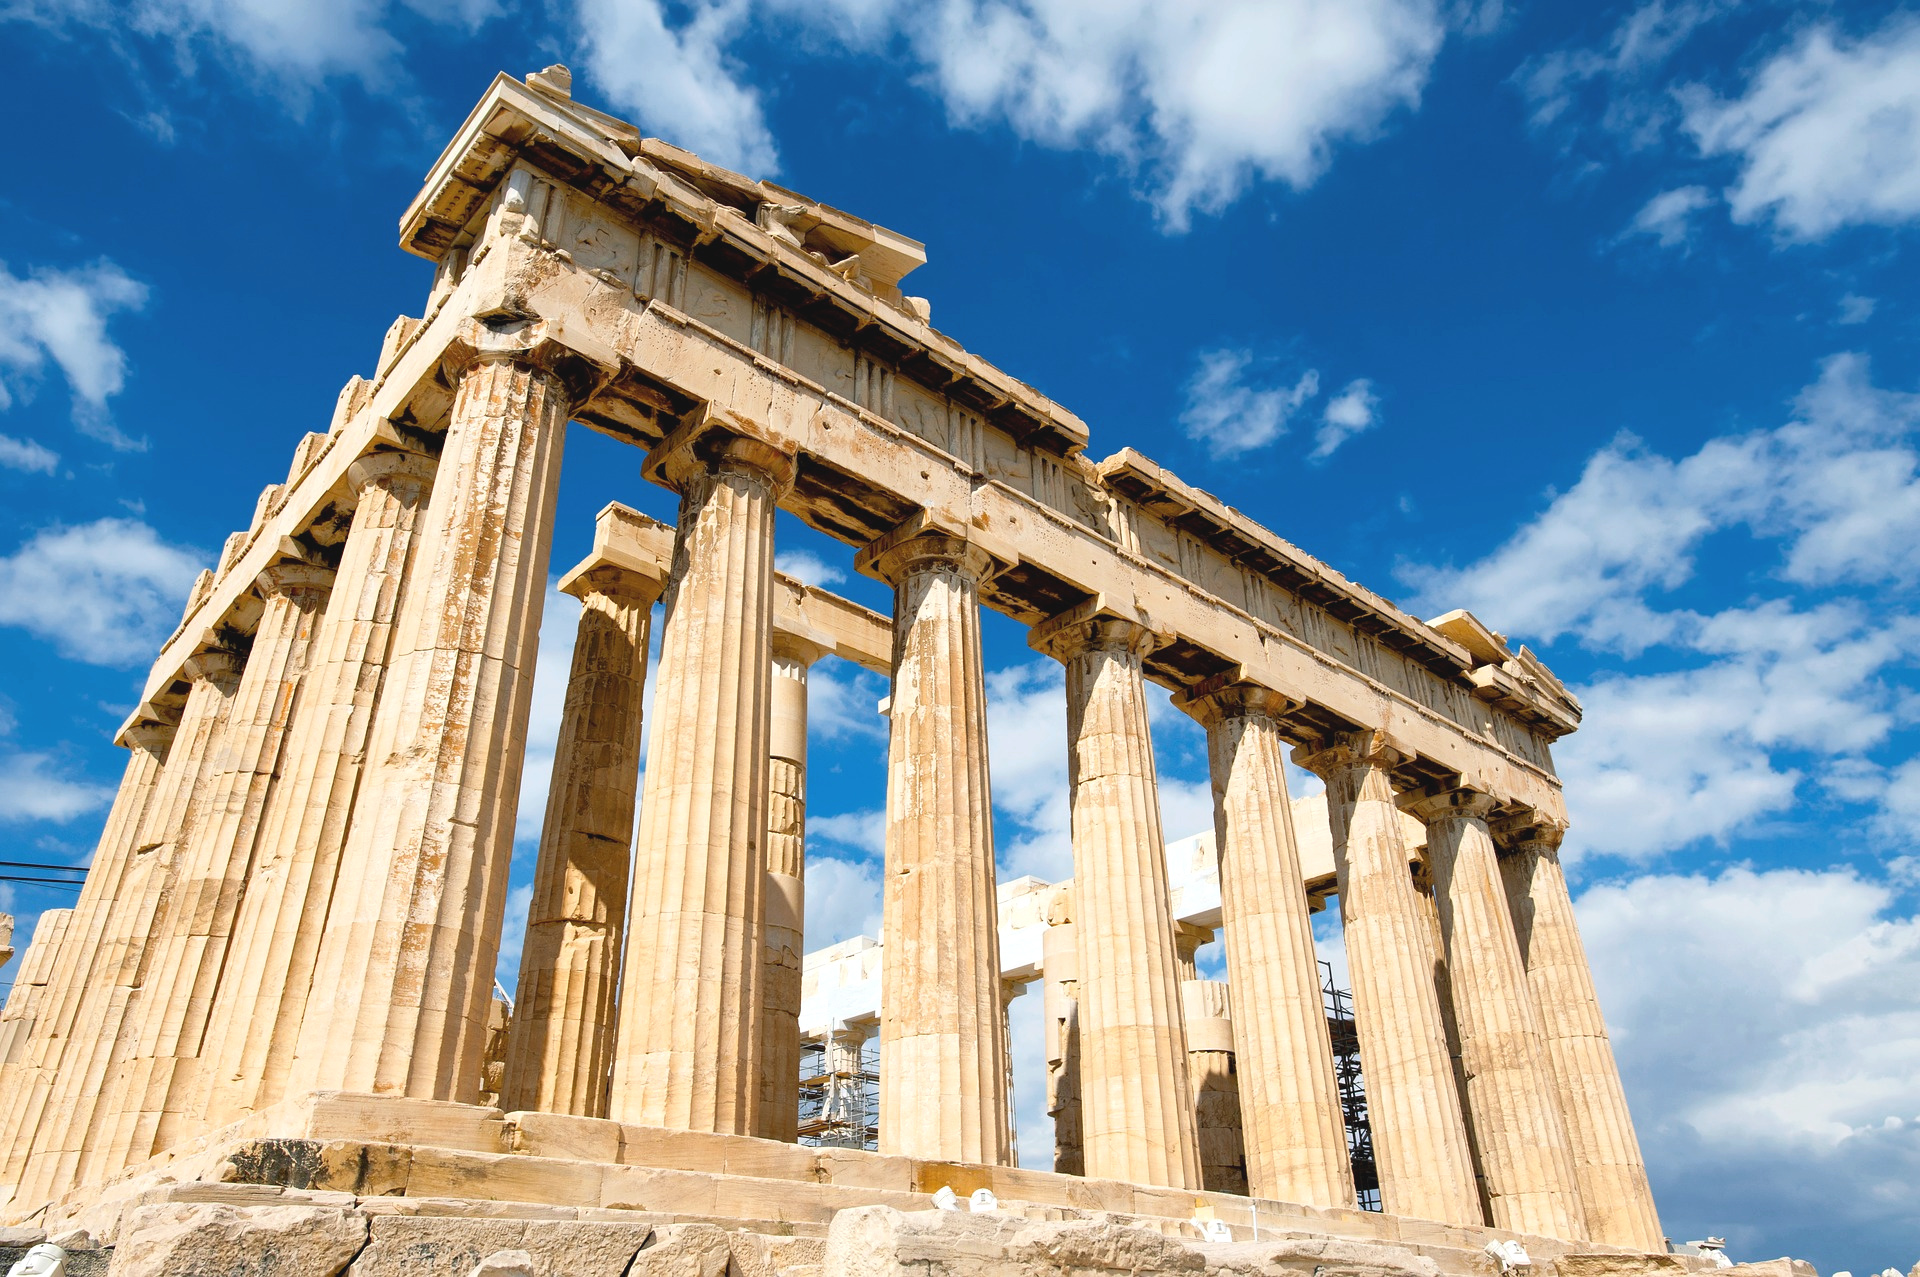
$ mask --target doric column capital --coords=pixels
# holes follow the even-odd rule
[[[748,475],[768,484],[777,498],[791,487],[795,473],[795,453],[792,445],[776,438],[761,425],[731,411],[708,405],[694,413],[648,453],[641,469],[646,479],[683,492],[703,475],[732,473]]]
[[[908,577],[922,572],[945,571],[970,578],[977,586],[1011,565],[1010,561],[960,529],[947,529],[920,513],[868,545],[856,554],[855,569],[895,586]]]
[[[1241,668],[1237,666],[1202,681],[1175,695],[1172,703],[1207,727],[1212,728],[1232,719],[1259,716],[1280,720],[1300,707],[1303,702],[1246,678]]]
[[[1368,729],[1329,736],[1316,747],[1300,747],[1292,755],[1295,764],[1326,779],[1332,773],[1362,766],[1388,772],[1411,757],[1412,753],[1384,731]]]
[[[563,578],[559,587],[562,591],[584,601],[596,594],[634,605],[650,607],[665,590],[666,578],[637,571],[624,565],[603,562],[580,565]]]
[[[116,737],[115,743],[124,747],[143,749],[153,753],[164,753],[170,746],[177,728],[177,723],[148,718],[137,718],[124,725]]]
[[[1469,819],[1483,822],[1499,805],[1499,801],[1490,795],[1463,785],[1448,788],[1415,792],[1400,796],[1398,802],[1403,810],[1430,825],[1453,819]]]
[[[1490,830],[1501,855],[1529,853],[1557,856],[1567,828],[1566,822],[1538,812],[1527,811],[1490,822]]]
[[[1143,656],[1164,644],[1164,638],[1140,620],[1124,614],[1098,595],[1033,627],[1028,636],[1029,646],[1064,663],[1086,651],[1114,651],[1137,657]]]
[[[495,317],[469,320],[462,324],[449,342],[441,361],[447,383],[454,386],[475,365],[491,362],[505,362],[542,371],[560,380],[572,405],[583,403],[618,372],[621,361],[616,352],[556,323],[540,319]]]
[[[231,687],[237,683],[245,663],[244,655],[232,649],[221,646],[200,648],[183,662],[183,670],[191,679]]]
[[[780,629],[776,626],[772,635],[772,657],[777,662],[786,662],[808,667],[833,651],[831,644],[824,644],[812,637]]]
[[[389,487],[405,483],[429,484],[434,477],[438,463],[436,458],[415,451],[381,450],[365,454],[350,464],[347,471],[348,479],[356,494],[362,495],[375,485]]]
[[[296,594],[302,592],[324,592],[331,589],[335,576],[334,569],[323,565],[287,559],[282,559],[271,564],[259,573],[256,582],[263,598]]]

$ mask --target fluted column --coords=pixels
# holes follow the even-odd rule
[[[857,565],[894,586],[894,671],[890,698],[881,1008],[880,1151],[935,1160],[1005,1164],[1009,1158],[991,804],[978,591],[994,564],[983,549],[961,538],[909,524],[861,551]]]
[[[643,699],[652,608],[666,582],[608,563],[575,571],[561,586],[582,602],[533,883],[507,1051],[500,1107],[601,1117],[606,1111],[640,758]]]
[[[167,908],[198,813],[197,802],[212,746],[225,725],[239,677],[241,657],[225,648],[207,648],[188,659],[183,670],[191,684],[173,740],[134,839],[133,854],[103,936],[89,993],[86,1019],[63,1058],[16,1202],[39,1203],[89,1178],[82,1152],[94,1146],[97,1115],[103,1117],[103,1090],[127,1057],[128,1033],[138,1022],[138,996],[157,944],[157,927]]]
[[[1188,1059],[1204,1188],[1209,1191],[1246,1195],[1250,1190],[1239,1071],[1236,1067],[1234,1029],[1228,983],[1191,978],[1182,981],[1181,992],[1189,1045]]]
[[[0,1014],[0,1069],[24,1057],[26,1047],[40,1016],[53,979],[59,950],[76,911],[72,908],[45,909],[40,915],[16,970],[13,983]],[[0,942],[0,966],[12,958],[16,951],[10,942]]]
[[[45,1108],[66,1060],[89,1057],[99,1031],[108,987],[106,939],[113,919],[126,905],[124,889],[135,861],[142,818],[154,797],[175,731],[174,724],[149,718],[132,721],[118,739],[130,755],[63,940],[54,955],[49,988],[25,1042],[8,1051],[8,1062],[0,1066],[0,1201],[18,1184],[36,1142],[61,1124],[58,1111]]]
[[[310,657],[299,710],[287,735],[283,763],[264,816],[256,859],[203,1051],[211,1081],[207,1124],[215,1128],[283,1099],[335,890],[350,894],[356,883],[337,888],[338,870],[383,680],[407,567],[435,469],[434,459],[412,452],[384,451],[360,457],[347,470],[356,501],[332,591]]]
[[[1590,1239],[1606,1244],[1659,1252],[1665,1243],[1639,1145],[1580,936],[1559,854],[1562,827],[1549,823],[1529,823],[1506,832],[1508,845],[1499,865],[1567,1136]]]
[[[824,648],[808,639],[776,631],[772,640],[768,837],[761,1033],[761,1095],[757,1135],[790,1142],[797,1139],[800,1037],[798,1024],[802,992],[804,941],[804,895],[808,676],[811,665],[826,653]]]
[[[1227,965],[1238,1013],[1233,1018],[1249,1186],[1255,1196],[1319,1206],[1351,1206],[1355,1195],[1305,888],[1287,789],[1279,717],[1295,706],[1270,689],[1244,682],[1216,688],[1205,685],[1180,700],[1208,729]]]
[[[303,563],[281,563],[263,570],[257,586],[264,605],[229,714],[208,764],[203,814],[197,819],[168,909],[159,923],[159,945],[142,984],[132,1052],[115,1082],[99,1139],[96,1169],[105,1175],[142,1160],[197,1131],[196,1109],[204,1111],[199,1053],[241,897],[246,890],[256,838],[321,613],[333,583],[332,569]]]
[[[1047,1108],[1054,1130],[1053,1171],[1063,1174],[1084,1175],[1081,1123],[1078,1000],[1079,967],[1069,888],[1059,889],[1049,911],[1049,926],[1043,934],[1044,1010],[1046,1018]]]
[[[1468,1108],[1483,1185],[1495,1227],[1572,1240],[1587,1235],[1567,1140],[1486,817],[1497,804],[1486,794],[1459,788],[1409,799],[1405,809],[1428,825],[1428,852],[1461,1045]]]
[[[1035,628],[1029,643],[1065,664],[1076,931],[1081,963],[1080,1004],[1083,1143],[1088,1176],[1181,1188],[1202,1186],[1180,996],[1176,949],[1141,657],[1155,642],[1149,630],[1132,620],[1074,611]]]
[[[1379,733],[1361,732],[1335,739],[1319,752],[1296,752],[1295,761],[1325,779],[1343,927],[1383,1210],[1389,1213],[1457,1224],[1483,1224],[1470,1150],[1428,959],[1426,927],[1409,870],[1409,856],[1388,773],[1402,758]]]
[[[867,1117],[863,1056],[866,1044],[872,1035],[872,1021],[837,1022],[826,1036],[823,1053],[823,1068],[826,1078],[821,1114],[823,1127],[819,1140],[821,1145],[831,1147],[864,1148]]]
[[[646,473],[682,492],[671,580],[665,592],[663,635],[636,850],[610,1114],[621,1122],[752,1135],[760,1099],[759,1033],[768,820],[768,749],[775,502],[793,478],[792,457],[770,444],[708,420],[685,426],[649,454]]]
[[[534,323],[499,333],[476,321],[449,348],[447,371],[455,390],[436,478],[418,537],[362,781],[290,1079],[292,1090],[335,1088],[470,1102],[479,1096],[548,561],[562,445],[570,408],[589,393],[594,374]]]

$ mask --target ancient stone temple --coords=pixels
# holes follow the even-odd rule
[[[0,1026],[0,1216],[76,1244],[112,1243],[116,1272],[876,1273],[905,1269],[1195,1271],[1235,1263],[1390,1272],[1681,1272],[1709,1261],[1668,1256],[1557,856],[1566,814],[1550,746],[1577,726],[1580,707],[1541,662],[1461,611],[1421,622],[1127,447],[1094,461],[1086,423],[932,327],[929,301],[902,292],[922,245],[796,193],[725,170],[572,101],[564,68],[492,83],[401,220],[401,247],[438,265],[423,314],[390,327],[369,378],[355,376],[194,590],[121,733],[127,767],[77,905],[43,918]],[[883,935],[809,958],[804,905],[807,672],[842,658],[890,676]],[[995,883],[981,609],[1013,617],[1066,673],[1072,883]],[[493,991],[543,599],[554,570],[582,604],[511,1021]],[[679,493],[677,527],[610,505],[581,564],[549,563],[563,443],[571,427],[632,444],[635,478]],[[1341,912],[1380,1210],[1360,1210],[1309,913]],[[1153,682],[1207,729],[1216,802],[1214,831],[1170,849],[1161,826],[1147,704]],[[1007,999],[1043,981],[1052,1050],[1045,1087],[1058,1117],[1056,1171],[1012,1166]],[[894,598],[884,617],[774,571],[776,509],[846,543]],[[877,1073],[871,1149],[819,1137],[839,1120],[797,1110],[803,1053],[830,1079]],[[1287,759],[1325,778],[1325,799],[1290,799]],[[1194,947],[1221,938],[1227,982],[1199,979]]]

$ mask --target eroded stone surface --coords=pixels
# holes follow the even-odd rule
[[[308,1206],[237,1207],[221,1204],[174,1203],[137,1208],[124,1221],[111,1268],[112,1277],[199,1277],[218,1273],[226,1277],[339,1277],[368,1242],[368,1221],[364,1215],[345,1209]]]

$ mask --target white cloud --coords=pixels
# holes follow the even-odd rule
[[[1867,322],[1874,313],[1877,303],[1874,298],[1849,293],[1842,296],[1839,305],[1839,314],[1835,322],[1841,325],[1855,325]]]
[[[66,823],[107,803],[114,796],[111,788],[71,779],[59,771],[53,758],[46,753],[22,752],[0,756],[0,823],[39,821]]]
[[[107,334],[108,319],[122,311],[138,311],[147,303],[148,289],[113,263],[104,259],[73,270],[35,269],[19,278],[0,262],[0,375],[0,409],[9,406],[15,394],[30,392],[49,358],[60,368],[72,393],[74,423],[83,431],[124,450],[145,447],[117,431],[107,414],[107,400],[123,388],[127,357]]]
[[[1639,210],[1627,229],[1627,234],[1653,236],[1662,248],[1682,247],[1691,240],[1693,215],[1712,203],[1712,197],[1704,186],[1692,185],[1665,191],[1655,196]]]
[[[1186,405],[1179,419],[1188,437],[1203,443],[1214,457],[1229,458],[1268,444],[1286,432],[1290,417],[1319,392],[1318,371],[1309,369],[1290,386],[1249,377],[1258,362],[1251,351],[1243,349],[1217,349],[1200,354],[1197,369],[1186,385]]]
[[[1002,836],[996,848],[1002,879],[1031,874],[1054,883],[1072,875],[1064,673],[1052,660],[1037,660],[989,672],[986,680],[990,775],[995,808],[1013,828],[1012,838]]]
[[[1740,165],[1739,177],[1726,194],[1736,222],[1770,221],[1783,238],[1814,241],[1844,226],[1864,224],[1898,225],[1920,218],[1920,19],[1902,12],[1856,41],[1827,23],[1811,27],[1754,71],[1741,96],[1727,101],[1697,86],[1684,90],[1685,125],[1705,155],[1733,157]]]
[[[696,0],[684,6],[685,20],[673,23],[660,0],[575,0],[574,11],[584,51],[583,68],[617,108],[632,112],[640,126],[717,163],[760,177],[778,174],[778,150],[765,118],[759,92],[748,81],[748,72],[728,52],[726,47],[745,32],[751,13],[749,0]]]
[[[810,845],[819,842],[865,853],[870,856],[882,856],[885,850],[886,816],[884,808],[873,808],[823,816],[809,815],[807,822],[807,837]]]
[[[1256,179],[1306,188],[1324,171],[1334,143],[1373,137],[1397,108],[1415,106],[1445,32],[1436,4],[1421,0],[1233,0],[1197,6],[1176,0],[944,0],[910,36],[951,114],[963,123],[1005,122],[1022,136],[1055,148],[1090,148],[1145,170],[1156,203],[1173,226],[1184,226],[1191,213],[1219,211]]]
[[[1654,875],[1586,890],[1578,902],[1582,929],[1668,1232],[1676,1237],[1724,1233],[1738,1259],[1759,1259],[1788,1251],[1812,1260],[1823,1270],[1873,1271],[1912,1260],[1911,1203],[1920,1189],[1920,920],[1896,910],[1894,888],[1841,870],[1735,868],[1715,876]]]
[[[58,454],[33,440],[20,440],[0,434],[0,466],[32,473],[54,474],[59,458]]]
[[[1699,30],[1733,6],[1726,0],[1648,0],[1619,21],[1601,47],[1560,49],[1529,60],[1514,77],[1528,101],[1534,129],[1559,133],[1568,147],[1592,127],[1632,151],[1656,144],[1676,114],[1670,95],[1648,87],[1674,53]]]
[[[159,642],[175,627],[185,598],[204,560],[194,551],[164,543],[150,526],[137,520],[106,518],[80,526],[43,528],[10,556],[0,557],[0,624],[15,625],[53,643],[67,658],[103,665],[131,665],[150,658]]]
[[[1417,606],[1429,613],[1466,606],[1491,624],[1550,641],[1572,631],[1591,644],[1632,652],[1673,638],[1681,614],[1652,612],[1644,596],[1678,587],[1693,577],[1693,553],[1710,532],[1744,525],[1756,535],[1785,539],[1782,575],[1791,583],[1830,584],[1920,580],[1920,458],[1911,436],[1920,422],[1920,396],[1873,387],[1865,357],[1847,354],[1825,360],[1818,380],[1801,392],[1789,423],[1775,429],[1717,437],[1678,462],[1650,452],[1626,434],[1590,458],[1579,481],[1490,555],[1462,570],[1405,565],[1398,574],[1421,590]]]
[[[1894,802],[1867,782],[1885,769],[1869,759],[1912,714],[1893,676],[1920,655],[1920,628],[1906,592],[1920,577],[1920,396],[1878,389],[1859,355],[1829,358],[1781,427],[1715,438],[1676,462],[1623,437],[1590,458],[1579,481],[1489,555],[1463,569],[1402,568],[1425,614],[1465,605],[1495,627],[1550,641],[1569,634],[1590,648],[1635,657],[1660,646],[1674,654],[1649,674],[1637,667],[1598,674],[1579,691],[1588,711],[1581,731],[1556,749],[1576,821],[1570,849],[1643,857],[1730,834],[1792,806],[1808,778],[1838,797]],[[1779,549],[1771,595],[1709,610],[1659,605],[1694,581],[1696,553],[1709,536],[1736,529]]]
[[[1306,188],[1322,173],[1336,144],[1375,137],[1397,109],[1415,107],[1446,29],[1434,0],[1230,0],[1198,6],[1175,0],[937,0],[916,4],[861,0],[808,4],[787,0],[697,0],[672,24],[657,0],[579,0],[579,21],[591,44],[586,69],[617,104],[639,112],[647,126],[716,160],[766,172],[778,162],[759,93],[728,51],[758,20],[763,33],[788,42],[802,38],[857,54],[905,55],[957,124],[970,127],[1005,126],[1021,137],[1055,149],[1086,149],[1111,157],[1137,178],[1171,227],[1184,228],[1193,213],[1223,209],[1256,180]]]
[[[1315,445],[1308,457],[1313,461],[1327,458],[1348,439],[1378,424],[1379,400],[1369,379],[1357,379],[1350,382],[1326,406],[1322,415],[1322,422],[1315,435]]]
[[[824,587],[846,581],[845,572],[807,551],[783,551],[776,554],[775,569],[808,585]]]
[[[814,951],[857,935],[880,936],[882,916],[881,899],[881,869],[878,862],[809,854],[805,868],[805,933],[807,950]]]

